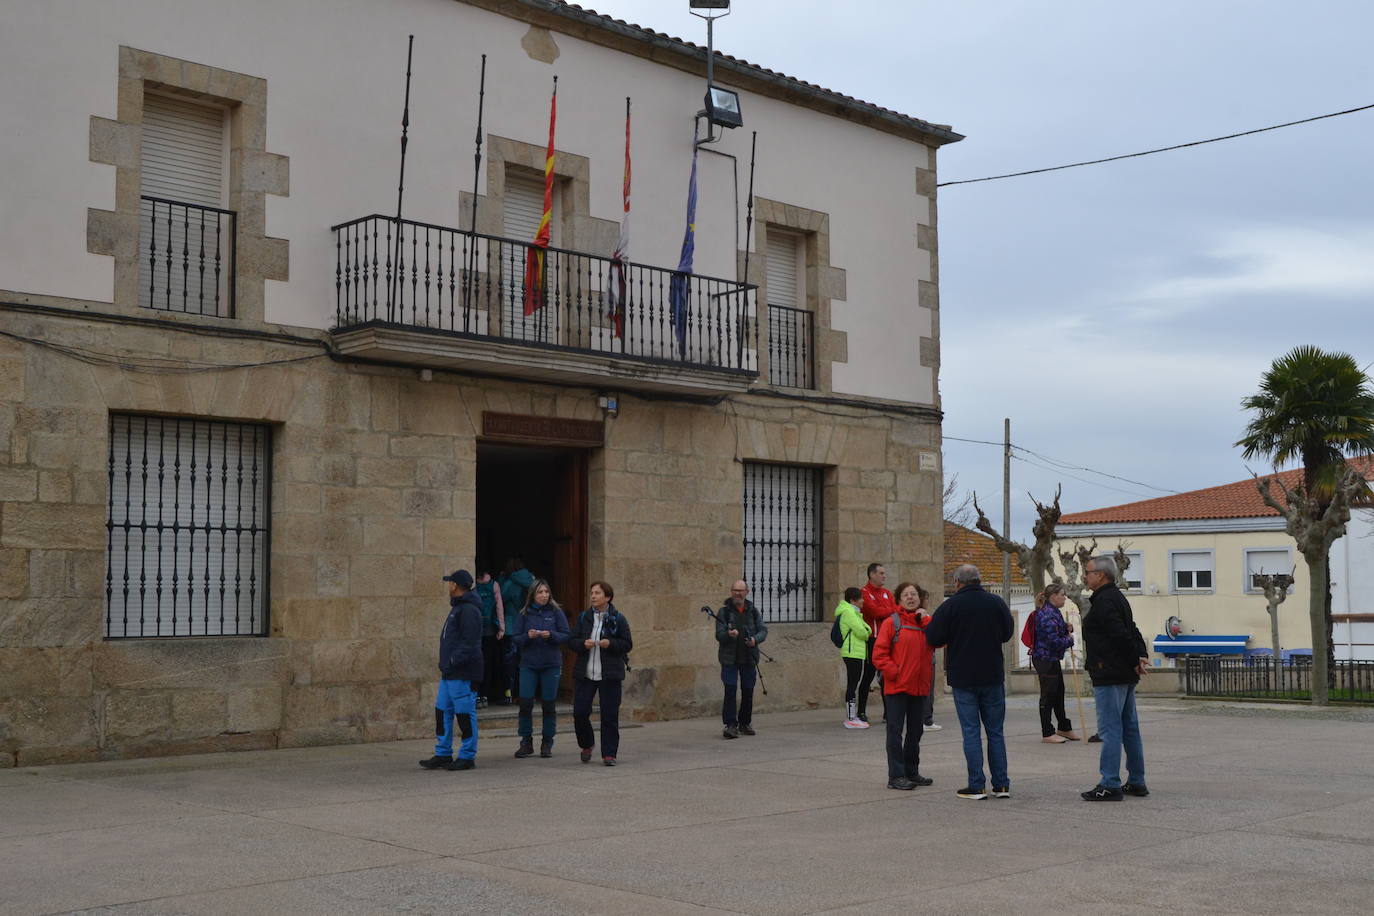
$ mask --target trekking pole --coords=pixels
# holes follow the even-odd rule
[[[1069,650],[1074,682],[1076,702],[1080,728],[1085,728],[1080,675],[1076,653],[1071,645]],[[1076,629],[1081,633],[1081,625],[1082,621],[1080,614],[1079,619],[1079,625]]]

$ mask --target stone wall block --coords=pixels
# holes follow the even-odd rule
[[[283,728],[289,730],[324,727],[359,727],[364,723],[366,710],[366,690],[362,686],[352,685],[318,686],[289,686],[285,692]]]
[[[419,701],[420,693],[419,685],[414,682],[397,682],[368,687],[366,712],[368,724],[411,721],[415,718],[414,709]]]
[[[333,554],[325,554],[315,557],[315,593],[323,597],[343,597],[349,595],[349,561],[347,557]]]
[[[410,556],[354,556],[350,558],[350,587],[354,597],[408,596],[412,594],[413,570],[413,561]]]
[[[465,519],[427,518],[422,520],[406,520],[405,524],[412,525],[422,524],[424,533],[424,551],[430,554],[459,554],[472,553],[467,548],[474,543],[475,534],[472,522]]]
[[[435,517],[449,517],[452,513],[452,495],[450,491],[442,489],[411,489],[403,492],[403,511],[405,516],[414,518]]]
[[[196,689],[213,680],[217,688],[224,689],[275,684],[283,678],[286,669],[283,644],[265,639],[224,638],[220,639],[172,639],[101,642],[92,646],[92,675],[95,689],[105,691]]]
[[[152,692],[139,690],[113,693],[104,697],[102,713],[102,737],[107,741],[112,740],[147,739],[166,737],[169,728],[172,693],[166,692]]]
[[[460,484],[458,464],[452,460],[422,458],[417,461],[415,482],[418,486],[424,488],[457,488]]]
[[[304,728],[282,729],[278,734],[278,746],[282,748],[329,746],[358,743],[364,740],[364,725],[350,726],[335,725]]]
[[[71,475],[64,471],[45,471],[39,473],[38,497],[40,501],[47,502],[70,503],[73,497],[73,484]]]
[[[226,730],[227,722],[227,694],[217,690],[183,690],[171,693],[171,710],[170,731],[173,738],[216,735]]]
[[[278,687],[258,687],[235,690],[227,695],[226,730],[232,733],[259,732],[279,728],[282,716],[282,689]]]
[[[357,483],[361,486],[402,487],[415,486],[417,461],[412,458],[362,458],[357,460]],[[440,459],[421,459],[425,460],[442,460]]]
[[[398,457],[421,457],[442,458],[452,456],[453,448],[451,440],[445,436],[425,435],[420,436],[410,435],[408,436],[394,436],[390,438],[390,455]]]
[[[310,666],[312,684],[342,684],[386,680],[391,677],[390,650],[386,641],[371,640],[343,641],[317,641],[312,647]]]
[[[391,488],[375,487],[343,487],[327,486],[323,489],[325,510],[326,515],[355,516],[394,516],[398,514],[401,507],[400,491]]]
[[[17,548],[0,548],[0,598],[25,598],[29,591],[29,550]]]
[[[396,553],[410,555],[422,553],[424,543],[424,525],[416,519],[381,517],[370,517],[362,520],[363,528],[363,549],[371,553]]]
[[[26,647],[57,646],[80,646],[100,638],[103,618],[103,596],[92,598],[48,597],[0,600],[0,646]]]
[[[439,675],[437,665],[438,636],[444,623],[443,606],[437,598],[428,605],[431,611],[431,637],[395,638],[388,640],[390,676],[395,679],[420,681],[437,679]]]
[[[404,632],[404,617],[400,610],[400,603],[390,598],[361,598],[359,602],[359,614],[358,635],[362,638],[382,638],[391,639]]]
[[[272,601],[272,635],[277,636],[304,639],[321,638],[348,639],[357,637],[358,607],[356,598],[297,598]],[[351,573],[351,582],[357,582],[356,573]]]
[[[96,740],[97,720],[91,697],[58,697],[50,695],[19,697],[0,695],[0,751],[19,751],[19,765],[26,765],[23,751],[43,747],[94,747]]]

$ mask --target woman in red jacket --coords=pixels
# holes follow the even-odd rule
[[[898,611],[881,622],[873,649],[873,664],[883,675],[889,777],[888,788],[907,790],[932,784],[933,780],[919,774],[919,745],[923,731],[924,705],[930,690],[932,654],[925,637],[924,630],[928,618],[920,612],[920,588],[915,583],[903,582],[896,589]]]

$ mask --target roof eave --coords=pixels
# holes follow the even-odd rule
[[[690,72],[704,76],[706,49],[695,45],[556,0],[456,0],[463,3]],[[947,126],[927,122],[717,53],[714,62],[715,73],[729,73],[731,86],[798,105],[936,148],[965,138]]]

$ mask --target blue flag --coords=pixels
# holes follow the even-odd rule
[[[696,133],[694,129],[692,164],[689,183],[686,226],[679,263],[670,283],[670,295],[671,317],[680,356],[686,358],[689,293],[689,278],[693,269],[695,230],[695,215],[697,199],[697,152]]]

